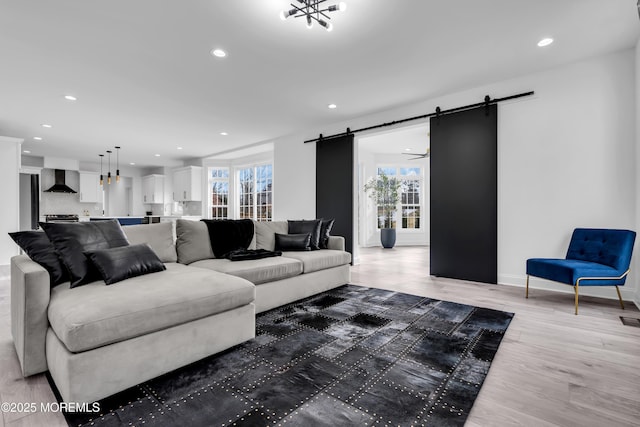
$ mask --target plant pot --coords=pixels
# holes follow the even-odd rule
[[[396,240],[396,229],[392,228],[385,228],[380,230],[380,234],[382,246],[385,248],[393,248],[395,244]]]

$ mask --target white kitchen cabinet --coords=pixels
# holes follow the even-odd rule
[[[102,188],[99,182],[99,174],[92,172],[79,172],[79,201],[82,203],[103,203],[102,192]]]
[[[155,174],[153,175],[142,176],[143,200],[144,204],[164,204],[164,175],[159,175]]]
[[[173,197],[174,201],[182,202],[187,201],[202,201],[202,168],[195,166],[188,166],[174,170],[173,175]]]

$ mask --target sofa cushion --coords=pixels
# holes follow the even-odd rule
[[[86,257],[83,251],[118,247],[130,245],[118,221],[114,219],[91,222],[61,223],[40,223],[41,226],[68,270],[71,281],[71,287],[79,286],[99,279],[100,275],[98,271]]]
[[[303,272],[308,273],[348,264],[351,262],[351,254],[347,252],[335,250],[324,250],[305,252],[293,252],[289,251],[282,254],[282,258],[290,258],[298,260],[303,263]]]
[[[165,266],[148,244],[144,243],[142,244],[125,246],[114,248],[86,251],[85,254],[99,271],[102,278],[108,286],[129,278],[145,275],[166,270]]]
[[[178,262],[184,264],[188,264],[205,259],[214,258],[214,254],[212,249],[207,226],[204,222],[200,221],[177,219],[176,224],[176,246]]]
[[[217,271],[244,278],[257,285],[263,283],[270,282],[296,276],[303,272],[303,266],[301,262],[292,258],[277,257],[254,260],[236,261],[231,261],[227,259],[213,259],[197,261],[190,266]]]
[[[66,268],[58,256],[53,245],[43,231],[22,231],[18,232],[9,233],[10,236],[31,259],[46,269],[49,274],[50,286],[54,286],[69,280],[69,276]]]
[[[158,256],[163,263],[177,262],[177,255],[175,245],[173,239],[173,225],[169,222],[161,223],[134,225],[123,227],[124,232],[131,245],[147,243]]]
[[[270,222],[254,221],[256,246],[257,249],[265,249],[271,251],[275,251],[275,233],[284,234],[288,234],[288,223],[285,221],[272,221]]]
[[[80,352],[139,336],[236,308],[251,303],[255,297],[255,287],[246,280],[216,272],[169,262],[165,271],[133,278],[108,286],[101,280],[78,288],[70,289],[68,284],[62,284],[52,289],[48,313],[49,322],[56,335],[71,352]]]
[[[313,220],[288,220],[288,234],[300,234],[311,233],[311,239],[310,246],[311,250],[316,250],[320,249],[320,236],[322,221],[321,219],[317,219]]]

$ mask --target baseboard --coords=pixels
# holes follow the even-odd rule
[[[529,286],[530,289],[536,289],[552,291],[556,292],[574,294],[573,287],[571,286],[534,277],[530,277]],[[579,291],[580,295],[611,299],[617,300],[618,298],[614,288],[607,286],[581,286]],[[498,283],[502,285],[521,287],[525,287],[526,283],[526,276],[502,274],[498,276]],[[621,286],[620,289],[622,297],[624,301],[633,301],[640,309],[640,305],[634,289],[630,289],[625,286]]]

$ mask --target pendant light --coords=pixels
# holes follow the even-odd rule
[[[110,159],[112,151],[110,150],[105,151],[108,153],[108,169],[107,182],[110,186],[111,182],[111,178],[110,163]]]
[[[103,186],[104,182],[103,177],[103,159],[104,155],[103,154],[99,154],[100,160],[100,176],[99,180],[100,186]]]
[[[119,146],[115,146],[116,152],[116,183],[119,183],[120,181],[119,161],[119,151],[121,147]]]

